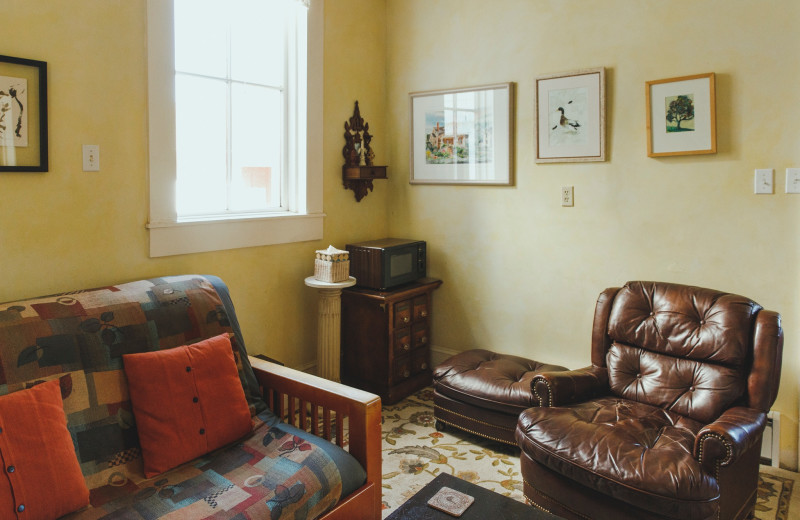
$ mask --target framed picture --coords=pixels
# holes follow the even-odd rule
[[[504,83],[477,87],[410,93],[410,184],[422,184],[512,185],[513,181],[514,101],[514,83]]]
[[[605,161],[605,68],[593,68],[537,77],[535,91],[536,163]]]
[[[647,144],[649,157],[716,153],[715,73],[708,73],[646,82]]]
[[[0,55],[0,172],[43,172],[48,170],[47,107],[47,73],[46,62],[31,60]]]

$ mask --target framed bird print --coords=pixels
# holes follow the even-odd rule
[[[593,68],[536,77],[535,102],[536,140],[536,163],[605,161],[605,68]]]
[[[513,185],[514,105],[514,82],[482,86],[410,93],[410,184],[493,185]]]
[[[656,157],[682,155],[711,154],[716,153],[715,76],[714,72],[646,82],[647,125],[648,137],[647,144],[649,157]]]

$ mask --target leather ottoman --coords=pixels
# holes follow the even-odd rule
[[[543,363],[517,356],[499,354],[483,349],[474,349],[454,355],[436,367],[433,373],[434,395],[434,412],[437,430],[449,425],[489,439],[517,446],[514,435],[519,415],[526,409],[539,406],[539,401],[532,390],[531,381],[535,375],[543,372],[566,371],[565,367]]]

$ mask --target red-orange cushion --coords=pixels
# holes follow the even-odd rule
[[[249,409],[235,363],[230,340],[227,335],[220,335],[195,344],[153,352],[123,355],[123,362],[142,452],[145,476],[149,478],[239,439],[251,431],[252,427]]]
[[[89,505],[89,492],[83,477],[69,432],[63,407],[59,380],[54,380],[0,397],[0,460],[2,464],[0,480],[0,518],[17,518],[35,520],[52,520]]]

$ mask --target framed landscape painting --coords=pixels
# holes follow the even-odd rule
[[[708,73],[646,82],[646,93],[647,135],[648,156],[653,157],[716,153],[715,73]]]
[[[535,91],[536,163],[605,161],[605,68],[594,68],[537,77]]]
[[[505,83],[477,87],[410,93],[410,184],[452,184],[509,185],[513,183],[514,96],[514,83]]]

